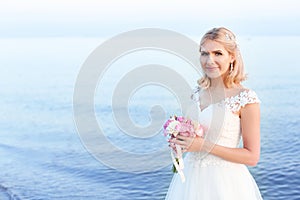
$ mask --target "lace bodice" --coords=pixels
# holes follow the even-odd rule
[[[251,90],[244,90],[238,94],[238,95],[226,98],[220,102],[212,104],[203,110],[200,114],[199,121],[204,127],[206,134],[207,132],[206,139],[215,144],[228,147],[235,148],[239,146],[241,139],[241,129],[240,118],[236,113],[242,108],[248,104],[257,103],[261,103],[257,96],[255,92]],[[196,166],[219,165],[225,165],[231,163],[213,155],[201,152],[193,152],[186,155],[186,160],[193,162]]]

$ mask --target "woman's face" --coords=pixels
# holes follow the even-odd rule
[[[210,78],[217,78],[221,76],[224,77],[228,72],[229,74],[229,67],[231,62],[233,62],[233,58],[221,43],[211,40],[207,40],[201,45],[200,56],[200,62],[203,70],[206,75]]]

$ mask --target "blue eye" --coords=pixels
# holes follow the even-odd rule
[[[204,56],[208,55],[208,53],[206,52],[201,52],[201,54],[199,55]]]

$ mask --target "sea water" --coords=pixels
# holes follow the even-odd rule
[[[95,48],[103,43],[103,39],[93,38],[12,38],[0,40],[0,78],[1,82],[0,97],[0,187],[1,199],[40,199],[47,200],[60,199],[64,200],[91,199],[125,200],[140,199],[163,200],[172,177],[171,162],[164,167],[150,170],[135,172],[121,170],[103,163],[92,154],[82,140],[73,116],[73,97],[76,80],[83,64]],[[300,199],[300,176],[299,103],[300,71],[298,65],[297,52],[300,45],[300,37],[243,36],[239,42],[249,79],[244,84],[257,93],[261,101],[261,157],[257,166],[249,168],[257,183],[265,200]],[[126,55],[113,63],[98,82],[95,92],[95,114],[98,121],[102,126],[105,137],[115,146],[123,151],[143,154],[167,147],[167,142],[161,132],[147,138],[132,137],[119,128],[115,123],[113,111],[119,112],[111,106],[114,89],[119,81],[132,69],[143,64],[161,64],[177,70],[191,86],[195,84],[199,74],[179,58],[162,51],[145,49],[146,50]],[[155,83],[143,85],[132,92],[126,108],[133,123],[143,127],[152,122],[150,114],[152,106],[159,105],[165,109],[165,116],[180,112],[179,99],[164,86]],[[125,165],[129,164],[126,157],[118,157],[119,161]]]

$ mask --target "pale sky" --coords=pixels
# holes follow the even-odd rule
[[[243,1],[233,0],[215,0],[211,1],[205,0],[120,0],[52,0],[7,0],[0,2],[0,37],[98,37],[104,37],[139,28],[148,28],[153,27],[158,28],[169,29],[186,34],[194,35],[205,32],[206,30],[216,26],[224,26],[234,30],[240,34],[249,35],[300,35],[300,15],[299,8],[300,3],[296,0],[247,0]]]

